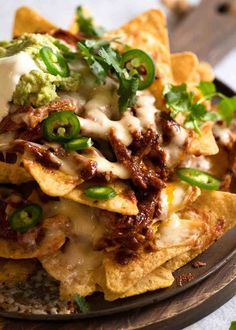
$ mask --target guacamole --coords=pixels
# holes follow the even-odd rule
[[[12,96],[12,102],[16,105],[32,105],[36,107],[47,104],[58,97],[57,91],[78,91],[80,84],[80,74],[73,68],[69,70],[68,76],[64,77],[58,74],[51,74],[48,69],[48,68],[40,55],[40,50],[44,47],[50,48],[55,54],[59,54],[59,56],[63,56],[62,49],[71,51],[67,45],[57,39],[53,38],[52,36],[39,34],[23,34],[20,38],[7,42],[0,43],[0,58],[8,57],[23,52],[27,53],[34,61],[38,70],[34,70],[21,76],[19,81]],[[59,46],[63,43],[63,47]]]

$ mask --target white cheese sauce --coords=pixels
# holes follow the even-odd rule
[[[33,70],[39,70],[37,66],[31,57],[27,53],[23,51],[13,56],[0,58],[0,121],[9,114],[9,103],[12,99],[13,94],[18,83],[22,75],[27,74]]]
[[[213,127],[213,133],[215,137],[219,142],[220,144],[224,146],[228,146],[232,141],[232,134],[229,128],[225,127],[226,126],[221,124],[215,123]]]

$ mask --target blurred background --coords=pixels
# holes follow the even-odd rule
[[[167,14],[170,31],[175,31],[199,6],[201,0],[120,0],[0,0],[0,40],[11,38],[12,24],[13,22],[15,9],[23,5],[29,6],[40,12],[45,17],[60,27],[67,28],[72,20],[75,9],[78,5],[84,5],[89,8],[98,23],[108,29],[114,29],[143,11],[152,8],[160,8]],[[186,330],[228,330],[231,320],[236,320],[236,296],[215,312],[193,325],[189,326]],[[235,44],[230,45],[232,49],[214,67],[216,76],[236,91],[236,41]],[[223,12],[220,14],[234,15],[236,23],[236,0],[231,0],[233,4],[231,13],[228,4],[230,0],[222,0],[218,8]],[[210,33],[216,35],[223,27],[218,25],[217,31],[206,28],[206,35]],[[201,24],[201,16],[198,21],[192,28],[193,33],[197,33]],[[236,31],[232,30],[227,32],[236,35]],[[219,46],[224,48],[224,40]],[[212,2],[217,0],[206,0]],[[189,49],[181,49],[183,51]]]

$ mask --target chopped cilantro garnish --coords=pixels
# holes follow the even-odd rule
[[[135,101],[136,93],[138,89],[139,85],[139,79],[136,77],[131,77],[128,79],[120,78],[120,84],[118,92],[119,96],[120,96],[119,101],[119,106],[120,112],[125,112],[127,108],[133,106],[133,105]]]
[[[185,120],[184,124],[186,128],[191,128],[200,134],[200,127],[203,122],[210,121],[225,120],[228,125],[233,118],[234,113],[236,110],[236,96],[230,98],[225,96],[222,94],[217,92],[214,83],[210,82],[201,82],[197,88],[202,92],[203,96],[199,101],[195,102],[193,93],[187,91],[187,86],[188,85],[184,84],[177,86],[170,85],[166,86],[163,93],[165,98],[167,107],[171,110],[171,115],[174,119],[178,113],[185,113]],[[207,111],[206,106],[202,102],[209,100],[215,96],[221,97],[218,107],[218,112]]]
[[[83,33],[85,37],[90,38],[99,37],[103,35],[105,31],[105,30],[103,27],[99,26],[95,26],[93,20],[91,16],[86,15],[84,8],[81,6],[79,6],[76,11],[76,21],[79,27],[79,31]]]
[[[85,60],[89,66],[92,72],[95,76],[97,80],[98,83],[100,83],[104,82],[105,78],[106,77],[108,72],[107,67],[102,64],[96,57],[96,55],[93,51],[93,48],[86,45],[86,42],[79,42],[78,45],[78,47],[82,56]]]
[[[119,106],[120,112],[126,111],[128,107],[132,106],[134,104],[136,93],[139,87],[139,81],[138,76],[131,76],[126,69],[122,67],[121,62],[121,56],[116,50],[112,49],[109,41],[101,40],[85,40],[78,43],[78,47],[82,56],[85,60],[89,66],[92,72],[95,76],[98,83],[104,83],[106,77],[109,73],[115,75],[119,82],[118,95],[119,93]]]
[[[212,95],[216,93],[216,88],[214,83],[212,82],[201,81],[199,85],[198,84],[198,89],[201,91],[204,96],[207,96]]]
[[[236,330],[236,321],[232,321],[230,326],[229,330]]]
[[[227,124],[228,125],[230,124],[234,116],[234,114],[236,111],[236,96],[232,96],[234,97],[223,97],[219,103],[219,113],[221,117]]]
[[[85,298],[81,296],[78,294],[77,294],[74,296],[74,300],[77,305],[82,313],[86,313],[90,311],[90,307],[88,303],[86,302]]]

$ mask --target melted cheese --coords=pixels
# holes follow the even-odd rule
[[[35,63],[30,56],[25,52],[21,52],[13,56],[0,58],[0,87],[1,85],[0,92],[0,121],[9,114],[9,103],[12,99],[13,94],[18,83],[22,75],[26,74],[34,70],[39,70]]]
[[[180,219],[177,214],[172,214],[172,215],[167,222],[164,222],[160,225],[156,242],[157,247],[164,248],[184,245],[188,244],[193,245],[196,241],[202,231],[203,226],[201,221],[197,219]]]
[[[132,142],[132,134],[137,132],[139,133],[148,128],[151,128],[157,131],[155,115],[160,112],[154,107],[155,99],[152,95],[145,93],[141,94],[141,92],[137,98],[136,115],[135,117],[130,110],[123,113],[121,119],[118,121],[109,119],[113,114],[107,110],[113,111],[110,105],[115,100],[110,98],[112,94],[101,92],[103,95],[96,94],[95,101],[93,100],[89,101],[85,108],[86,110],[83,118],[79,117],[81,125],[81,130],[83,134],[96,138],[99,138],[107,140],[112,129],[114,130],[117,137],[119,139],[127,146]]]
[[[199,197],[201,193],[201,191],[198,187],[194,187],[182,182],[174,182],[172,183],[168,183],[165,189],[162,190],[160,198],[161,202],[161,214],[160,219],[162,220],[166,220],[172,213],[177,212],[185,208]]]
[[[121,164],[117,162],[111,162],[109,161],[94,148],[90,148],[88,152],[84,155],[90,159],[91,159],[97,162],[97,171],[100,173],[106,173],[106,177],[110,177],[112,175],[113,177],[117,177],[121,179],[128,179],[130,178],[130,174],[128,170]]]
[[[228,128],[223,125],[221,125],[216,123],[213,127],[213,133],[214,135],[219,141],[222,145],[226,146],[230,144],[232,140],[232,134],[229,128]]]
[[[173,128],[174,129],[173,133],[174,135],[171,141],[168,145],[163,147],[164,150],[166,154],[166,160],[167,166],[171,167],[177,164],[181,158],[184,152],[183,148],[188,136],[188,134],[186,130],[180,126]]]

